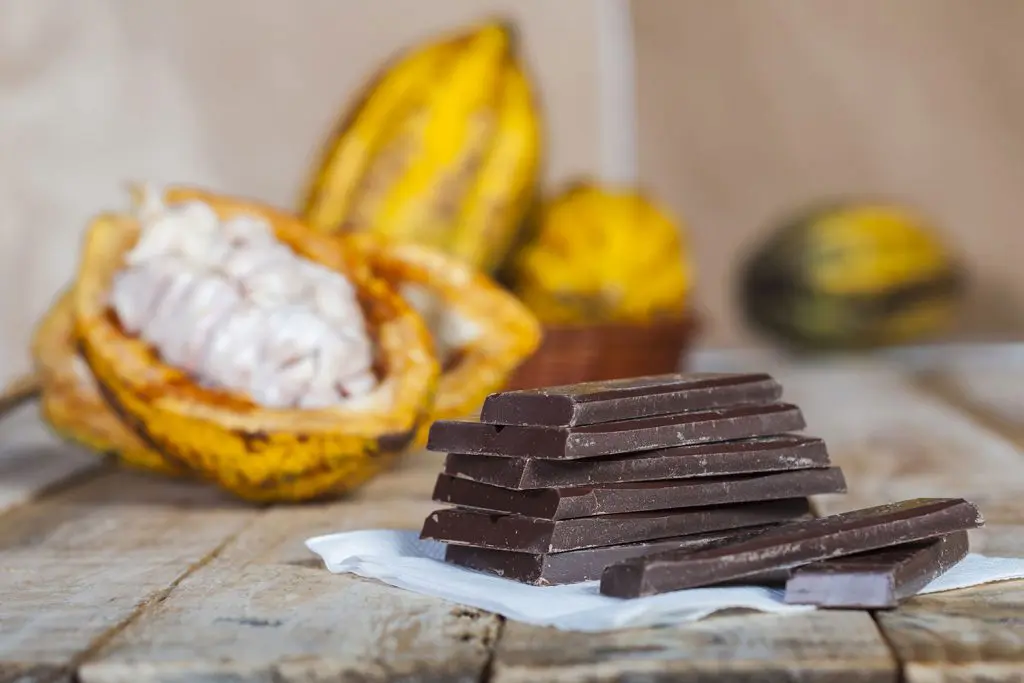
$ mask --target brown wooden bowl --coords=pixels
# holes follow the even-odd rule
[[[697,319],[692,314],[678,319],[666,320],[644,325],[623,323],[573,326],[550,326],[544,328],[544,338],[538,350],[518,367],[507,384],[508,389],[533,388],[675,372],[685,367],[685,356],[697,333]]]

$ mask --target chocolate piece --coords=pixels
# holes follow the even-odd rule
[[[516,514],[545,519],[566,519],[613,514],[685,508],[801,497],[821,494],[846,492],[846,483],[840,468],[801,470],[786,472],[679,480],[609,484],[584,487],[519,490],[508,489],[440,474],[432,496],[435,501],[499,513]]]
[[[537,585],[553,585],[582,582],[600,579],[603,569],[610,564],[627,559],[665,550],[695,549],[717,541],[730,540],[749,535],[752,530],[724,531],[628,544],[584,549],[559,553],[530,553],[457,545],[447,545],[445,560],[450,563],[525,583]]]
[[[578,426],[749,403],[768,403],[777,401],[783,392],[779,383],[765,373],[693,373],[660,375],[495,393],[485,398],[480,417],[482,422],[506,425]]]
[[[961,499],[916,499],[774,527],[741,542],[716,544],[691,552],[674,551],[654,554],[609,566],[602,575],[601,593],[617,597],[635,597],[719,583],[773,569],[782,569],[899,544],[914,542],[979,526],[984,523],[976,506]]]
[[[829,467],[830,461],[825,444],[822,439],[793,435],[780,435],[735,441],[689,445],[630,454],[572,461],[543,460],[521,457],[450,454],[445,459],[444,473],[462,478],[511,489],[527,489],[686,478]]]
[[[792,404],[777,403],[764,405],[748,405],[575,427],[489,425],[475,420],[437,420],[430,428],[427,446],[428,450],[501,456],[519,456],[546,459],[574,459],[656,449],[694,443],[721,441],[776,434],[804,429],[805,423],[801,411]]]
[[[515,515],[499,515],[465,509],[444,509],[433,512],[426,519],[420,536],[454,544],[536,553],[562,552],[585,548],[615,545],[791,521],[809,514],[809,504],[803,497],[784,500],[656,512],[631,513],[566,520],[547,520]]]
[[[943,574],[965,557],[969,548],[967,531],[959,531],[938,539],[859,554],[804,566],[794,571],[786,585],[785,602],[793,604],[810,604],[828,608],[879,609],[896,607],[901,601],[914,595],[934,579]]]

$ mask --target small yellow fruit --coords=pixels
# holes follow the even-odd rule
[[[655,319],[679,317],[686,308],[692,275],[681,226],[668,212],[638,191],[613,189],[591,184],[579,184],[554,197],[542,207],[536,233],[518,255],[511,273],[514,291],[542,322],[550,324],[568,324],[610,322],[644,323]]]

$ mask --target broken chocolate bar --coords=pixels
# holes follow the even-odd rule
[[[485,423],[510,425],[579,426],[750,403],[768,403],[777,401],[783,392],[779,383],[765,373],[695,373],[691,374],[671,374],[604,381],[584,382],[579,384],[495,393],[487,397],[482,408],[480,420]]]
[[[779,525],[738,543],[720,543],[690,552],[670,551],[633,559],[609,566],[601,577],[601,593],[610,596],[628,598],[714,584],[774,569],[785,569],[832,558],[936,537],[982,525],[983,520],[976,506],[962,499],[916,499],[811,520]]]
[[[968,536],[966,531],[959,531],[937,539],[864,553],[813,564],[796,569],[786,584],[785,601],[792,604],[807,604],[830,608],[865,609],[883,609],[896,607],[901,601],[914,595],[933,580],[947,571],[965,557],[968,551]]]
[[[457,544],[534,553],[563,552],[585,548],[616,545],[695,534],[784,522],[802,518],[809,514],[809,505],[805,497],[782,500],[664,511],[620,514],[565,520],[547,520],[517,515],[503,515],[463,509],[441,509],[430,514],[424,524],[420,537]]]
[[[539,460],[524,457],[488,456],[469,454],[449,454],[445,459],[444,473],[479,482],[514,489],[528,489],[700,477],[829,467],[830,461],[825,444],[822,439],[795,435],[780,435],[708,444],[699,444],[573,461]]]
[[[427,448],[434,451],[501,456],[516,456],[546,459],[575,459],[657,449],[695,443],[721,441],[776,434],[801,430],[806,426],[800,408],[790,404],[776,403],[763,405],[744,405],[718,409],[576,427],[490,425],[476,420],[438,420],[430,427]]]
[[[761,474],[662,481],[621,483],[579,487],[520,490],[507,489],[440,474],[432,496],[435,501],[492,512],[556,520],[625,513],[686,508],[801,497],[821,494],[846,492],[846,484],[840,467]]]
[[[582,582],[600,579],[603,569],[613,563],[659,551],[698,548],[721,540],[734,540],[748,535],[760,527],[745,530],[717,532],[620,545],[590,548],[559,553],[531,553],[458,545],[447,545],[445,560],[450,563],[525,583],[537,585],[553,585]]]

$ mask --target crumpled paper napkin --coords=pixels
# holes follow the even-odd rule
[[[784,604],[782,590],[756,586],[736,586],[693,589],[626,600],[599,595],[597,581],[562,586],[533,586],[448,564],[443,561],[445,545],[439,542],[419,539],[417,532],[405,530],[363,530],[314,537],[306,541],[307,548],[323,560],[327,569],[334,573],[350,573],[379,580],[389,585],[495,613],[516,621],[568,630],[594,632],[636,627],[673,625],[698,620],[718,611],[739,608],[775,613],[803,612],[816,608]],[[1004,580],[1024,578],[1024,559],[988,557],[972,554],[924,588],[920,593],[934,593]]]

